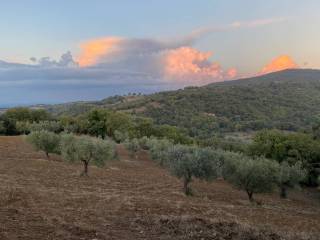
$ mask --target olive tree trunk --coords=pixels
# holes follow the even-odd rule
[[[254,202],[253,196],[253,192],[248,190],[246,191],[250,202]]]
[[[88,168],[89,162],[87,161],[83,161],[82,160],[84,169],[83,172],[82,171],[81,176],[88,176]]]
[[[191,181],[191,177],[184,177],[183,188],[183,192],[184,190],[185,195],[190,196],[188,195],[192,195],[192,191],[189,185]]]
[[[281,198],[286,199],[287,197],[287,187],[285,185],[281,185],[280,190],[280,196]]]

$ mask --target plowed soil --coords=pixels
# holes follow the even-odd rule
[[[303,190],[290,192],[288,200],[281,200],[276,193],[267,195],[256,195],[259,205],[252,205],[247,200],[246,194],[234,188],[222,180],[218,180],[211,183],[193,181],[194,197],[185,197],[181,190],[181,182],[149,159],[147,152],[140,151],[137,159],[130,157],[122,146],[118,146],[119,160],[113,162],[104,168],[90,167],[88,177],[80,177],[82,165],[64,163],[59,156],[53,156],[48,160],[43,153],[36,152],[20,137],[0,137],[0,240],[28,239],[26,240],[62,239],[86,240],[121,239],[236,239],[320,239],[320,199],[318,190]]]

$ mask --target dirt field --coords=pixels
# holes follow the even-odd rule
[[[118,147],[120,160],[103,169],[92,167],[89,170],[90,177],[78,177],[83,166],[64,163],[56,156],[47,161],[44,154],[36,152],[19,137],[0,137],[0,240],[31,239],[72,239],[76,240],[129,239],[265,239],[284,239],[279,236],[291,239],[320,239],[320,200],[317,191],[308,190],[291,192],[288,200],[280,200],[276,193],[272,195],[256,195],[257,199],[262,202],[262,206],[253,206],[248,203],[245,193],[240,192],[221,180],[210,183],[194,182],[195,197],[186,197],[181,193],[181,182],[150,161],[146,152],[141,152],[137,160],[130,158],[122,147]]]

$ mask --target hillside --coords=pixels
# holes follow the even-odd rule
[[[156,123],[173,125],[188,128],[191,135],[206,137],[215,133],[256,130],[264,128],[277,128],[285,130],[296,130],[309,128],[320,118],[320,70],[313,70],[303,69],[301,70],[287,70],[257,77],[226,82],[216,83],[201,87],[188,87],[182,90],[162,92],[145,96],[116,96],[97,102],[76,103],[64,105],[48,106],[48,110],[57,115],[66,114],[75,114],[83,113],[94,107],[101,107],[125,111],[153,118]]]
[[[121,146],[118,145],[119,161],[113,162],[111,166],[104,168],[90,167],[90,177],[79,177],[82,165],[64,163],[57,155],[47,160],[44,154],[35,152],[21,137],[0,137],[0,213],[0,239],[6,240],[19,239],[75,239],[124,239],[161,239],[165,240],[178,239],[202,240],[211,239],[257,239],[261,240],[300,239],[318,239],[320,226],[319,201],[316,197],[316,191],[303,190],[304,194],[298,191],[290,192],[290,200],[281,200],[277,193],[256,195],[262,205],[250,205],[246,193],[235,189],[221,179],[210,183],[194,181],[193,185],[196,190],[194,196],[186,197],[181,190],[181,182],[150,160],[146,152],[140,151],[137,159],[132,159]]]

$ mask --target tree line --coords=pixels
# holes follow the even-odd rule
[[[88,170],[89,164],[92,164],[101,167],[105,165],[109,161],[116,159],[116,152],[115,143],[110,140],[103,140],[101,139],[83,135],[79,136],[72,134],[64,133],[58,134],[44,130],[33,132],[26,136],[26,141],[33,145],[36,150],[44,152],[48,159],[52,153],[61,155],[64,160],[71,163],[82,163],[84,168],[81,174],[83,176],[88,176]]]
[[[287,189],[297,186],[307,176],[307,172],[299,161],[292,166],[287,162],[280,163],[276,161],[260,157],[253,158],[242,154],[209,148],[202,148],[195,146],[191,146],[176,144],[167,139],[161,139],[144,137],[139,139],[125,140],[124,144],[134,158],[140,149],[148,150],[152,159],[161,166],[167,169],[175,176],[182,180],[183,184],[183,190],[186,195],[191,195],[193,194],[190,184],[195,178],[207,181],[211,181],[219,178],[223,178],[236,187],[246,192],[250,201],[254,201],[253,195],[257,193],[265,193],[272,192],[277,186],[280,190],[280,195],[283,199],[287,197]],[[102,168],[109,161],[116,159],[116,152],[115,143],[108,139],[97,138],[88,136],[78,136],[73,134],[63,133],[59,134],[52,132],[43,130],[33,132],[26,137],[27,141],[33,145],[36,149],[44,152],[49,159],[50,153],[60,154],[65,161],[73,163],[83,163],[83,169],[82,176],[88,176],[88,168],[91,163]]]
[[[175,144],[171,141],[166,139],[146,138],[138,139],[133,139],[131,143],[126,144],[128,150],[134,153],[140,148],[149,151],[152,159],[161,166],[167,169],[174,175],[182,180],[183,184],[183,190],[186,195],[192,195],[192,191],[190,184],[194,178],[207,181],[211,181],[218,178],[222,178],[238,188],[246,192],[250,201],[254,201],[253,195],[257,193],[266,193],[271,192],[278,186],[281,198],[287,198],[287,189],[295,187],[306,178],[307,172],[299,161],[292,165],[287,162],[280,162],[262,157],[252,157],[239,153],[210,148],[203,148],[196,146],[188,146],[179,144]]]
[[[135,158],[139,149],[145,149],[149,151],[152,158],[175,175],[183,180],[185,194],[191,194],[190,183],[193,178],[208,180],[222,177],[234,185],[246,191],[250,200],[255,193],[272,191],[278,185],[282,197],[286,197],[287,189],[302,184],[309,186],[315,186],[319,185],[320,153],[320,143],[316,129],[312,134],[283,132],[276,130],[264,130],[256,134],[252,142],[248,144],[239,144],[235,142],[220,142],[215,139],[203,141],[191,137],[182,129],[167,125],[156,125],[151,119],[134,116],[123,112],[119,112],[102,109],[95,109],[77,117],[64,116],[57,119],[42,110],[27,110],[23,108],[9,110],[1,116],[0,133],[29,134],[27,138],[38,150],[43,150],[49,157],[49,153],[57,153],[70,162],[79,161],[84,164],[84,175],[87,175],[88,164],[102,162],[98,155],[93,159],[93,153],[103,156],[108,155],[100,149],[111,145],[110,141],[124,144]],[[87,153],[81,152],[84,148]]]
[[[153,120],[147,118],[134,116],[126,113],[103,109],[94,109],[85,114],[80,115],[76,117],[64,116],[58,118],[54,118],[44,110],[34,110],[26,108],[17,108],[13,109],[10,109],[0,116],[0,135],[11,135],[28,134],[33,131],[37,131],[46,130],[57,133],[64,132],[88,135],[104,138],[109,137],[118,142],[122,141],[128,138],[140,138],[144,136],[155,136],[161,138],[167,138],[174,141],[175,143],[188,144],[192,144],[194,140],[187,134],[186,130],[176,127],[168,125],[162,125],[154,124]]]

